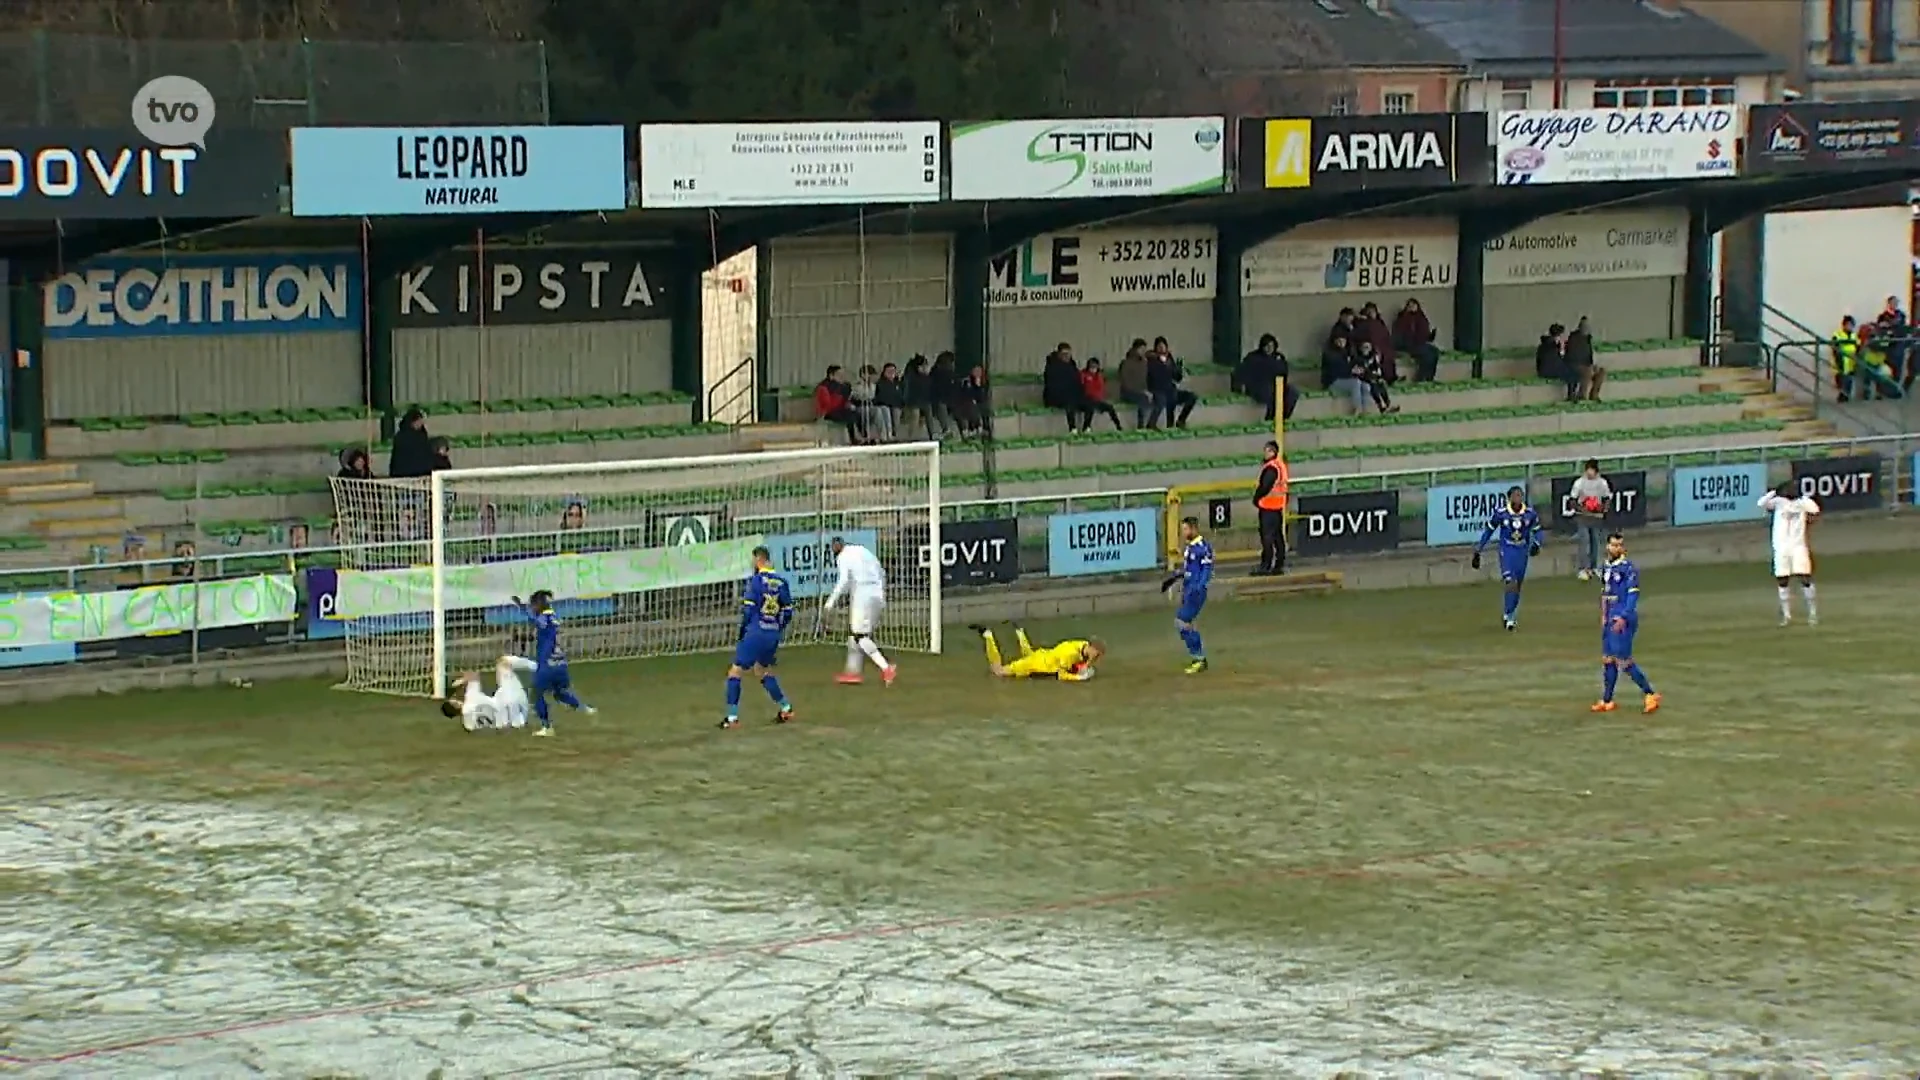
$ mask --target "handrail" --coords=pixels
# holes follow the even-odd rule
[[[1761,312],[1763,319],[1768,314],[1775,316],[1790,328],[1807,337],[1818,340],[1822,337],[1819,331],[1802,323],[1794,317],[1784,312],[1763,300],[1761,304]]]
[[[708,387],[706,409],[701,419],[710,422],[723,409],[734,405],[744,396],[751,395],[755,389],[754,382],[750,375],[741,387],[736,390],[726,399],[716,404],[714,398],[737,375],[755,363],[755,358],[749,355]],[[752,420],[736,421],[732,425],[737,428]],[[749,418],[753,414],[749,409]]]

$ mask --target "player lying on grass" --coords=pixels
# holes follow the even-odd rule
[[[478,673],[470,672],[462,675],[447,698],[441,702],[441,711],[447,718],[460,718],[466,731],[519,729],[526,725],[529,700],[519,675],[533,673],[537,668],[533,661],[513,655],[504,655],[498,660],[495,672],[496,688],[492,695],[486,692]]]
[[[1097,640],[1070,640],[1042,649],[1035,649],[1022,627],[1014,631],[1020,655],[1010,663],[1005,663],[993,631],[983,624],[972,624],[969,629],[981,635],[992,674],[998,677],[1020,679],[1031,678],[1054,679],[1061,681],[1085,681],[1092,678],[1095,672],[1093,664],[1104,655],[1105,645]]]

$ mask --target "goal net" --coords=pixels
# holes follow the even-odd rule
[[[342,689],[440,697],[460,672],[488,670],[503,651],[531,656],[531,626],[510,598],[550,591],[571,662],[611,660],[731,650],[738,636],[741,588],[755,547],[765,546],[790,584],[798,610],[785,640],[797,646],[845,636],[819,614],[836,578],[829,545],[834,537],[872,549],[887,573],[887,605],[875,639],[890,651],[940,651],[940,581],[926,554],[939,545],[939,446],[927,443],[785,451],[670,459],[446,470],[420,480],[333,479],[333,494],[342,553],[333,606],[345,629],[347,673]]]

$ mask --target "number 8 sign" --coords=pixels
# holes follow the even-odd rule
[[[1232,501],[1228,499],[1211,499],[1208,503],[1208,510],[1207,517],[1208,527],[1214,529],[1223,529],[1231,526],[1232,508]]]

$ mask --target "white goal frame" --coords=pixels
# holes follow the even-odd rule
[[[925,453],[928,464],[927,493],[929,569],[928,582],[929,652],[938,656],[942,650],[942,596],[941,447],[937,441],[848,446],[541,465],[488,466],[440,470],[430,475],[429,543],[432,614],[433,696],[443,698],[448,691],[448,613],[445,605],[448,483],[526,479],[549,481],[570,476],[722,466],[737,461],[765,464],[873,457],[896,457],[911,453]]]

